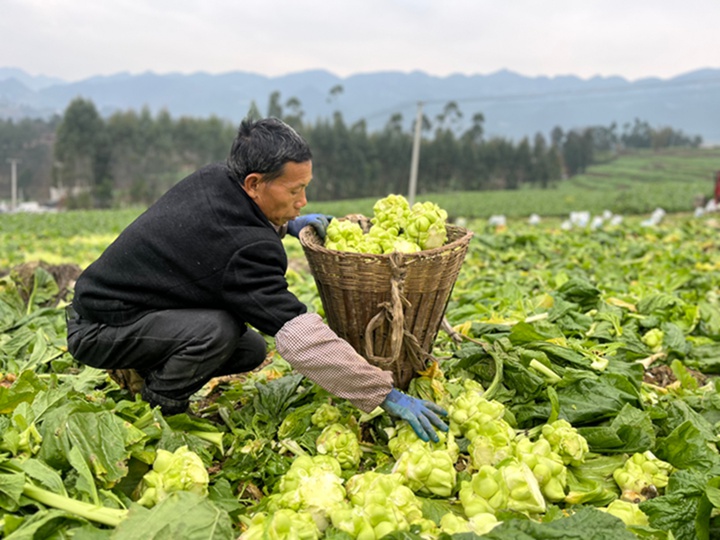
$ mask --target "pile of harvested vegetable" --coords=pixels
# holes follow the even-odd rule
[[[104,539],[357,538],[469,538],[706,539],[720,536],[720,455],[717,448],[720,401],[713,378],[720,369],[720,256],[715,246],[718,232],[711,220],[675,219],[651,228],[626,223],[624,228],[567,231],[518,225],[497,229],[478,225],[446,315],[455,333],[440,333],[434,354],[440,360],[412,382],[409,393],[441,403],[449,412],[450,431],[437,443],[421,443],[407,426],[381,413],[366,415],[307,381],[274,353],[261,371],[214,381],[193,402],[190,414],[165,417],[117,386],[104,372],[77,365],[65,351],[64,297],[50,272],[39,266],[29,278],[12,272],[0,279],[0,532],[7,539],[50,538]],[[292,289],[313,309],[321,310],[311,277],[303,270],[299,246],[288,245],[293,262],[287,276]]]
[[[373,207],[370,229],[365,233],[359,224],[350,220],[333,219],[326,230],[325,247],[339,251],[374,254],[385,254],[394,252],[411,253],[442,247],[447,241],[446,221],[448,217],[447,212],[434,203],[429,201],[412,205],[401,195],[392,194],[377,201]]]

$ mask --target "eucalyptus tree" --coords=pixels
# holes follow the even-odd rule
[[[529,141],[527,137],[523,137],[517,147],[515,154],[515,159],[513,160],[515,173],[514,177],[515,185],[509,186],[512,189],[516,189],[526,182],[531,182],[533,174],[532,167],[532,153]]]
[[[280,100],[280,95],[281,95],[279,91],[275,91],[270,94],[268,106],[267,111],[267,117],[283,118],[283,109]]]
[[[382,196],[392,193],[403,194],[407,192],[412,150],[412,135],[404,130],[403,125],[404,120],[402,113],[394,113],[390,117],[382,130],[370,135],[371,145],[375,149],[374,154],[377,158],[378,166],[374,167],[376,175],[372,183],[374,187],[373,191]]]
[[[262,114],[259,109],[255,101],[256,100],[252,100],[250,105],[248,111],[245,116],[246,119],[255,121],[263,118]]]
[[[62,163],[61,178],[65,186],[84,188],[86,195],[91,193],[101,207],[109,205],[112,194],[112,183],[110,166],[112,142],[107,133],[105,124],[92,101],[77,97],[69,104],[57,129],[55,148],[55,161]],[[91,206],[95,203],[89,198],[83,197],[82,201],[75,199],[78,206]]]
[[[592,157],[593,153],[592,146],[592,130],[588,129],[582,131],[572,130],[567,134],[562,150],[565,169],[568,176],[572,176],[584,172],[588,166],[592,163]]]
[[[294,129],[299,130],[303,127],[303,119],[304,113],[301,101],[296,97],[291,97],[286,101],[285,106],[286,111],[282,118],[286,123],[294,128]]]

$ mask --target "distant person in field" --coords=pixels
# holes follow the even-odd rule
[[[390,414],[407,420],[422,440],[439,440],[434,428],[449,429],[439,417],[447,413],[433,403],[411,397],[393,388],[392,374],[371,365],[290,292],[285,277],[287,259],[281,239],[287,233],[297,238],[302,228],[312,225],[323,238],[330,216],[319,214],[299,215],[306,202],[305,190],[312,179],[311,152],[304,138],[278,119],[241,122],[226,162],[207,165],[180,181],[124,230],[108,248],[77,280],[73,302],[68,309],[68,350],[81,364],[114,371],[115,376],[126,381],[135,379],[141,398],[168,415],[182,413],[189,408],[189,398],[213,377],[248,372],[261,365],[266,358],[266,340],[259,332],[275,337],[276,351],[310,380],[368,413],[379,405]]]
[[[716,172],[715,186],[714,195],[714,199],[716,204],[720,205],[720,171]]]

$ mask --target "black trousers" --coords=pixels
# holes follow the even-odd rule
[[[146,380],[140,395],[153,406],[159,405],[164,414],[179,414],[187,409],[190,396],[199,390],[213,377],[251,371],[265,360],[267,351],[265,340],[261,335],[235,320],[227,311],[196,309],[170,310],[151,312],[132,324],[124,326],[111,326],[82,319],[70,308],[68,312],[68,350],[76,360],[86,365],[101,369],[134,369]]]

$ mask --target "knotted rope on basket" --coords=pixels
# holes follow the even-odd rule
[[[389,258],[391,269],[391,297],[389,302],[383,302],[379,304],[380,310],[368,323],[365,330],[365,348],[366,358],[382,369],[393,367],[399,368],[399,363],[404,345],[406,355],[414,372],[425,370],[428,360],[435,360],[433,356],[422,349],[416,337],[405,327],[405,309],[411,305],[403,293],[404,285],[407,269],[399,264],[401,256],[398,252],[392,252]],[[372,336],[375,331],[383,325],[385,319],[390,323],[390,335],[391,357],[375,356]]]

